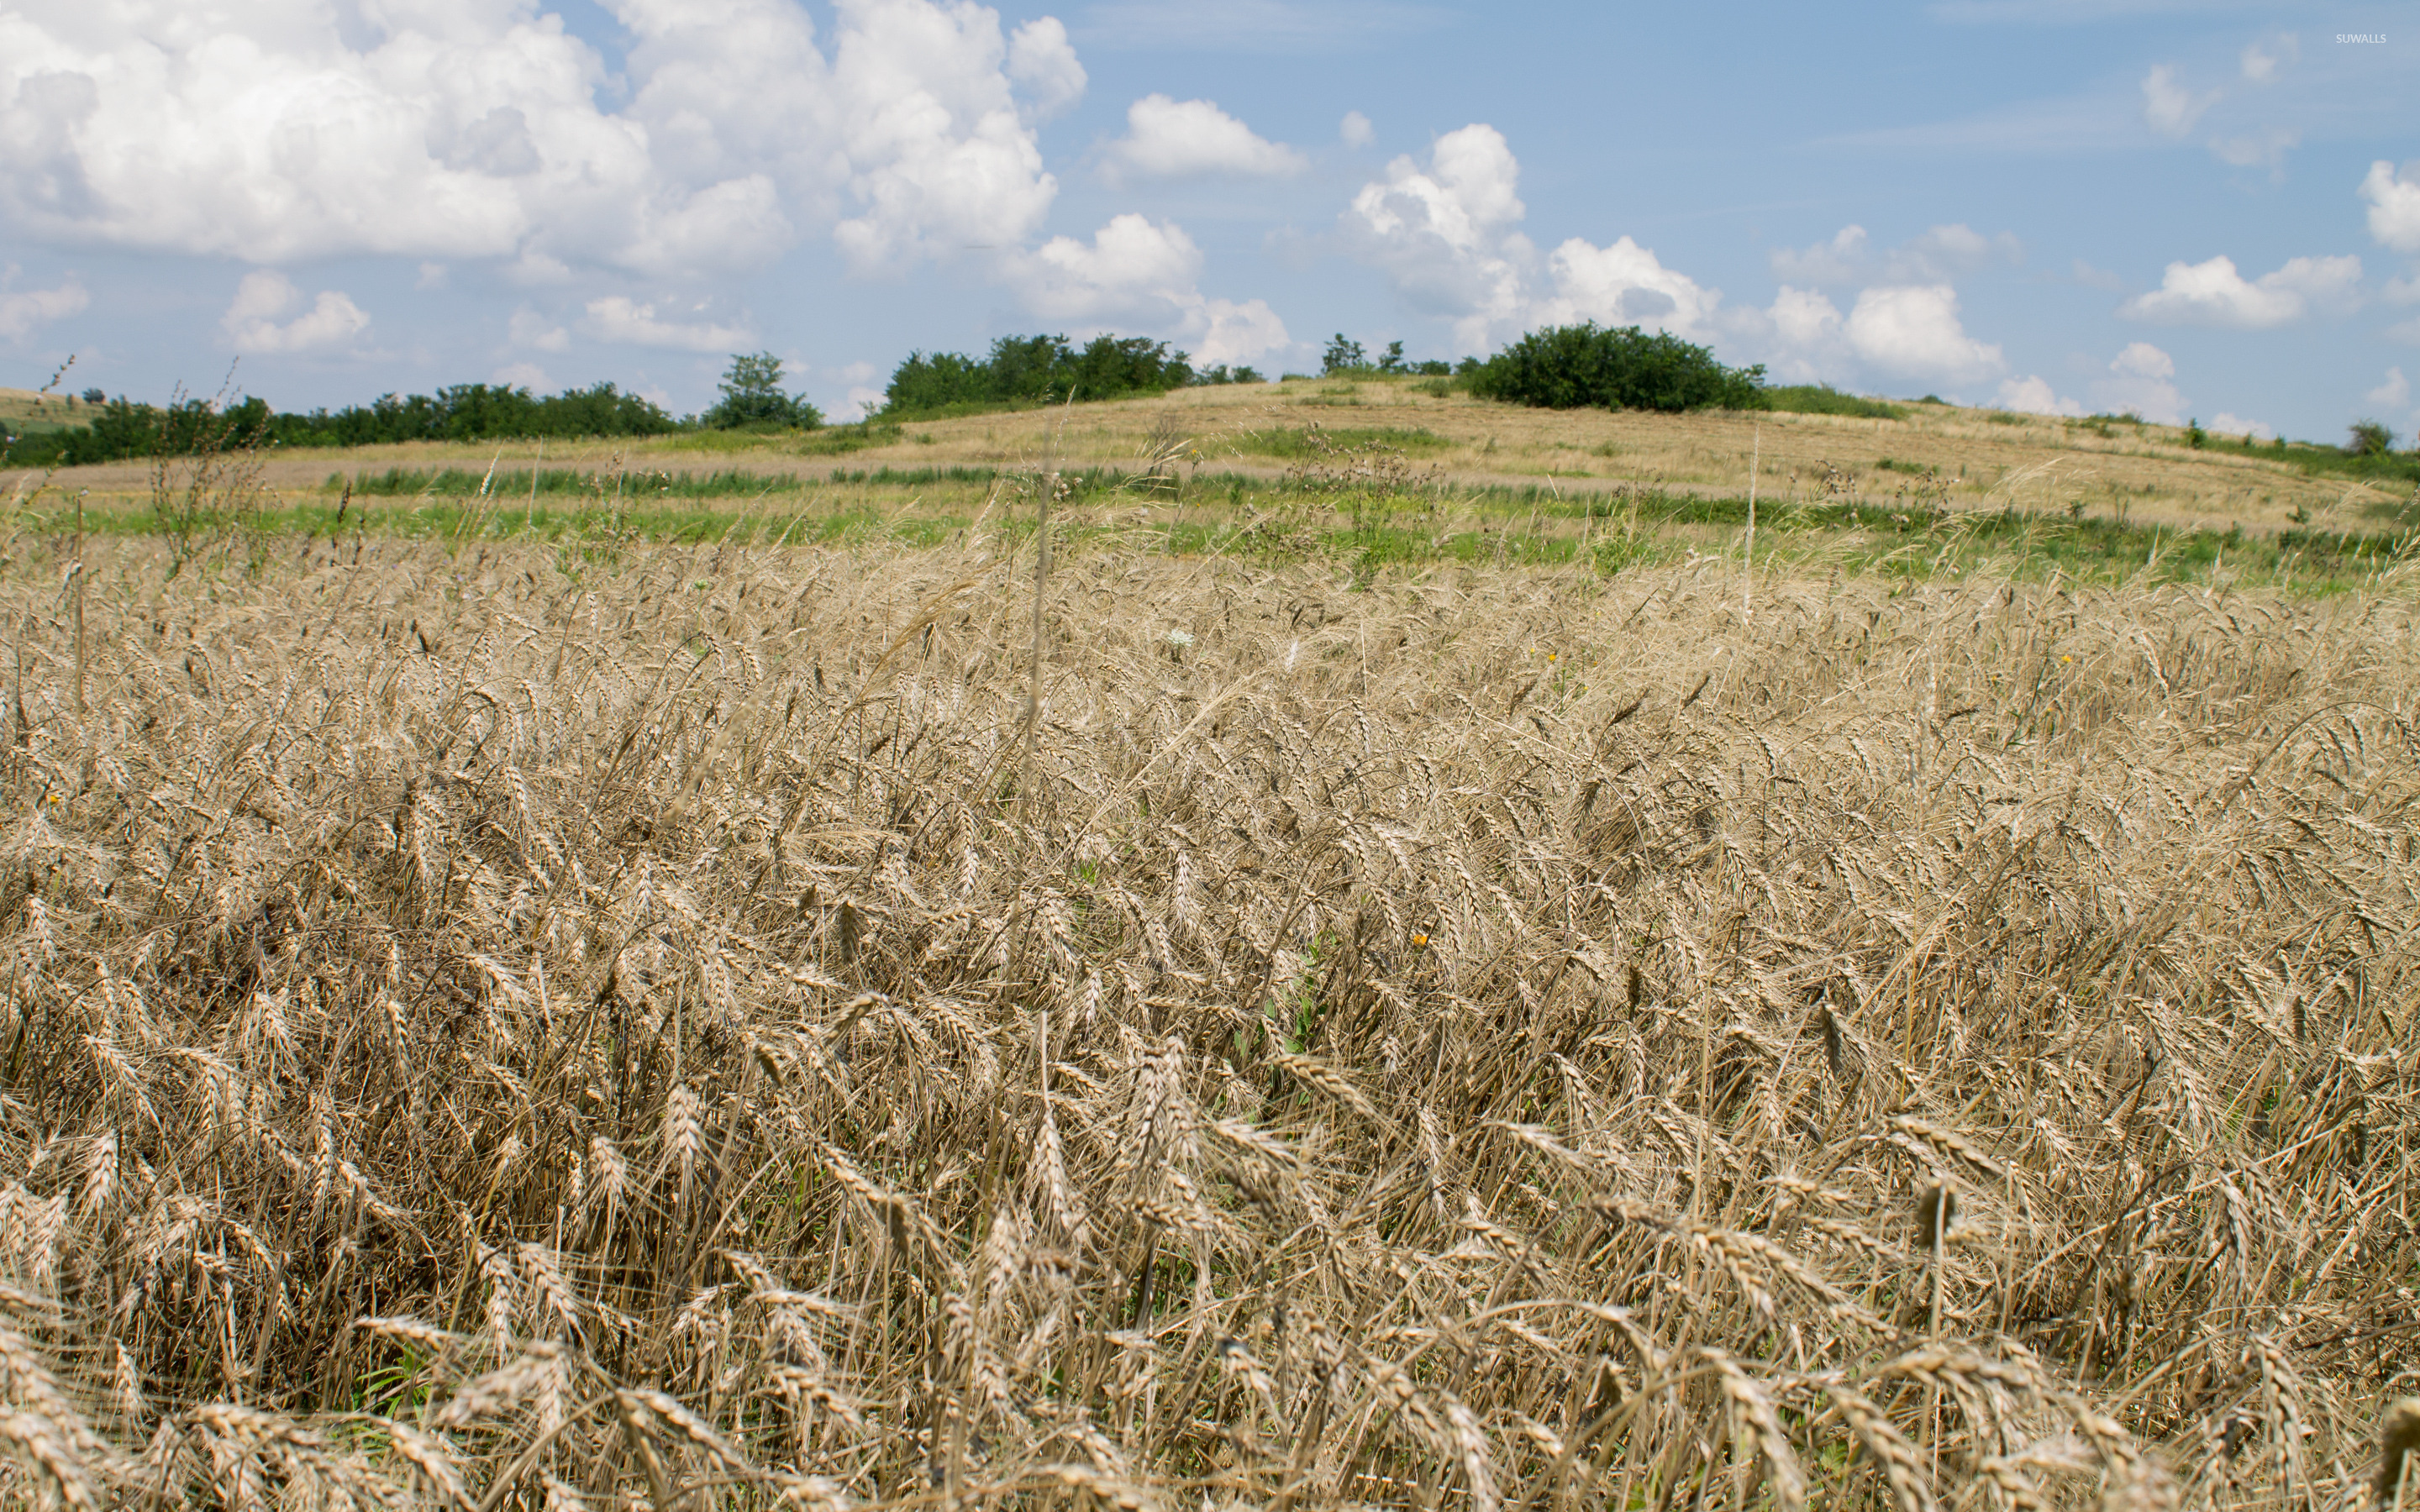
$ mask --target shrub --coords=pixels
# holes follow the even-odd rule
[[[2395,437],[2391,429],[2376,420],[2363,419],[2353,423],[2349,431],[2348,452],[2358,456],[2384,456],[2391,452]]]
[[[1333,336],[1323,351],[1322,376],[1364,371],[1370,366],[1364,348],[1360,343],[1348,340],[1341,332]]]
[[[786,394],[782,389],[783,359],[768,350],[751,354],[734,354],[719,388],[722,397],[701,417],[705,424],[714,429],[814,429],[823,423],[820,412],[803,398]]]
[[[1642,409],[1671,412],[1706,408],[1763,409],[1762,364],[1737,370],[1717,363],[1710,349],[1663,332],[1649,334],[1637,327],[1600,328],[1592,321],[1532,332],[1489,360],[1470,376],[1470,391],[1480,396],[1546,408]]]

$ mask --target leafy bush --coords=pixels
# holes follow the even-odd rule
[[[1641,409],[1670,412],[1707,408],[1757,409],[1764,407],[1762,364],[1742,369],[1729,368],[1715,360],[1711,350],[1661,332],[1651,335],[1637,327],[1601,328],[1592,321],[1529,332],[1471,374],[1469,391],[1480,396],[1546,408]]]
[[[1076,350],[1063,335],[1006,336],[995,341],[988,358],[980,360],[954,352],[913,353],[895,369],[886,391],[881,418],[948,411],[970,412],[1064,400],[1071,393],[1081,400],[1100,400],[1162,393],[1192,384],[1197,378],[1187,354],[1160,340],[1103,334]],[[1245,369],[1231,373],[1226,381],[1253,381]]]
[[[722,397],[700,418],[706,426],[717,429],[814,429],[821,425],[823,417],[817,409],[802,397],[785,394],[782,390],[783,360],[768,350],[752,354],[734,354],[719,389]]]
[[[1370,366],[1364,348],[1360,343],[1349,340],[1340,332],[1330,339],[1323,352],[1322,376],[1366,371]]]
[[[1252,367],[1239,364],[1232,368],[1222,363],[1196,374],[1192,380],[1193,386],[1214,386],[1234,384],[1256,384],[1265,382],[1264,377]]]
[[[1904,408],[1885,401],[1845,393],[1826,384],[1767,386],[1763,391],[1764,408],[1777,411],[1898,420],[1905,417]],[[1939,403],[1939,399],[1929,398],[1917,402]]]
[[[2387,455],[2392,450],[2395,438],[2391,429],[2376,420],[2357,420],[2350,428],[2347,449],[2352,455],[2367,457]]]

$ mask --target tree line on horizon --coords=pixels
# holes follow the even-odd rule
[[[65,467],[237,448],[349,447],[403,442],[644,438],[696,430],[795,431],[819,429],[825,417],[806,397],[784,393],[782,358],[761,352],[732,355],[715,404],[700,414],[675,417],[653,401],[606,381],[545,396],[509,384],[470,383],[331,409],[279,412],[254,395],[225,403],[178,393],[164,406],[84,391],[91,419],[82,425],[43,426],[0,440],[0,462],[20,467]],[[1339,333],[1325,346],[1321,373],[1330,377],[1419,377],[1475,396],[1525,406],[1683,411],[1700,409],[1817,410],[1900,418],[1900,407],[1812,385],[1768,388],[1763,365],[1728,366],[1708,347],[1637,327],[1601,327],[1590,321],[1529,332],[1486,359],[1410,361],[1396,341],[1373,363],[1361,344]],[[984,356],[914,350],[896,366],[869,424],[1144,396],[1186,388],[1266,381],[1249,365],[1194,367],[1189,354],[1162,340],[1103,333],[1077,347],[1064,334],[1002,335]],[[2348,459],[2388,464],[2395,437],[2383,426],[2366,420],[2353,426]]]

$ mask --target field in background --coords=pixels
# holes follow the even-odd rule
[[[2414,1274],[2414,594],[2399,567],[2335,596],[1770,574],[1744,607],[1736,561],[1596,572],[1442,565],[1353,586],[1331,568],[1094,548],[1043,563],[996,518],[923,550],[653,545],[595,530],[555,546],[339,535],[178,573],[151,543],[102,540],[70,577],[57,538],[20,533],[0,578],[14,667],[1,752],[0,966],[8,976],[0,1120],[1,1496],[83,1505],[822,1506],[1727,1508],[2356,1507],[2370,1492],[2372,1423],[2410,1351]]]
[[[1159,398],[772,437],[710,432],[633,442],[380,447],[266,456],[263,501],[283,527],[500,539],[523,530],[550,538],[601,530],[659,539],[709,539],[737,529],[793,540],[943,540],[994,511],[1032,513],[1034,479],[1054,469],[1075,484],[1059,501],[1077,534],[1135,545],[1148,532],[1171,553],[1335,557],[1363,574],[1392,563],[1590,561],[1609,568],[1741,549],[1752,455],[1766,549],[1786,564],[2070,576],[2342,586],[2399,555],[2415,516],[2409,483],[2330,472],[2335,454],[2244,448],[2221,437],[2198,449],[2174,427],[2055,420],[1911,402],[1897,420],[1838,415],[1541,411],[1481,403],[1430,380],[1322,379],[1183,391]],[[150,470],[125,464],[8,479],[20,529],[57,527],[76,492],[101,529],[143,529],[149,510]]]

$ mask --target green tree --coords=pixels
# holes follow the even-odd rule
[[[2391,451],[2395,438],[2391,428],[2374,420],[2364,419],[2356,422],[2350,427],[2348,450],[2358,456],[2384,456]]]
[[[1406,365],[1404,355],[1404,344],[1400,339],[1389,343],[1378,363],[1378,370],[1382,373],[1391,374],[1405,371]]]
[[[1323,357],[1323,375],[1328,375],[1363,370],[1369,366],[1364,347],[1360,343],[1349,340],[1341,332],[1335,335],[1326,347]]]
[[[823,423],[819,411],[802,398],[790,396],[782,391],[783,361],[769,350],[750,354],[734,354],[719,389],[722,397],[703,417],[709,427],[722,429],[787,427],[813,428]]]

